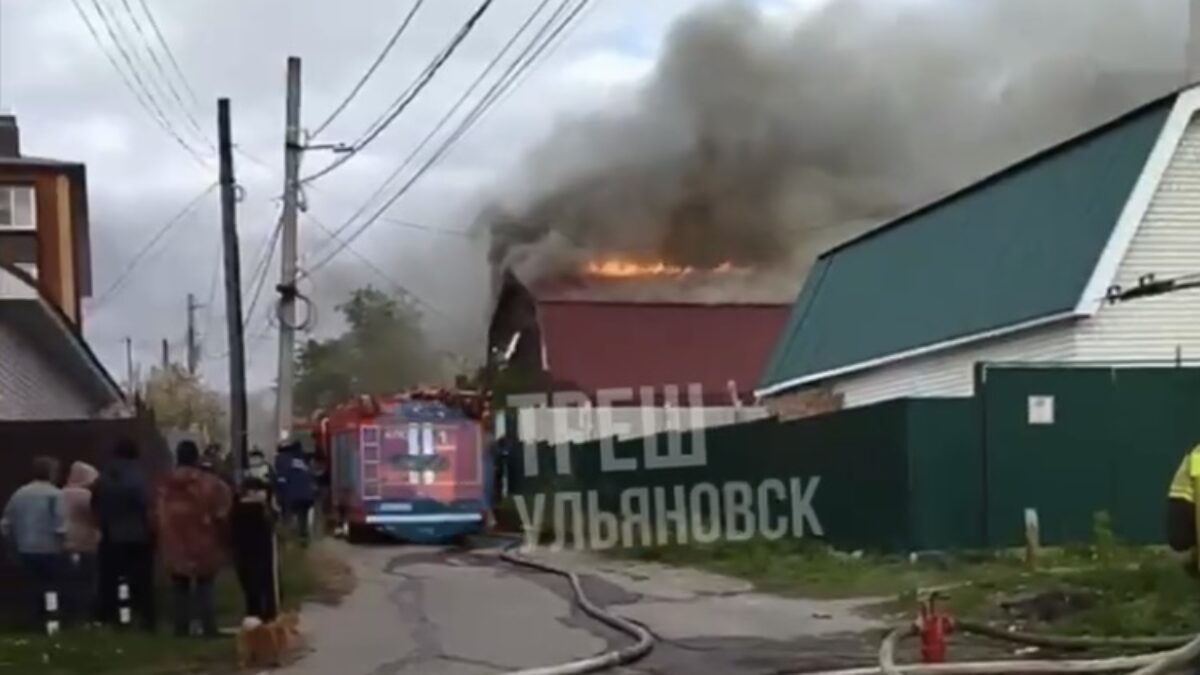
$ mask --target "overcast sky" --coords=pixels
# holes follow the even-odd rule
[[[201,168],[138,104],[91,35],[71,0],[4,0],[0,9],[0,105],[19,116],[24,153],[85,162],[88,168],[96,297],[112,285],[147,238],[215,180],[215,170]],[[209,137],[215,138],[215,99],[222,95],[232,98],[235,142],[246,154],[238,157],[237,174],[247,194],[239,209],[244,281],[249,276],[278,215],[281,183],[285,59],[291,54],[303,57],[303,120],[312,129],[338,103],[377,53],[411,6],[408,0],[356,0],[336,5],[320,0],[146,0],[202,106],[191,110]],[[555,52],[442,163],[389,211],[390,217],[445,230],[466,231],[487,190],[560,115],[607,104],[650,70],[667,27],[696,0],[597,0]],[[157,360],[164,336],[181,359],[187,292],[211,304],[199,312],[207,378],[219,387],[225,386],[224,335],[216,191],[136,266],[119,292],[86,306],[87,336],[117,377],[125,375],[124,336],[132,336],[138,362]],[[497,0],[480,24],[416,103],[367,150],[306,192],[311,216],[302,220],[302,253],[322,247],[327,239],[314,219],[332,228],[339,226],[430,129],[538,3],[534,0]],[[352,247],[427,303],[427,326],[446,350],[476,356],[486,300],[485,243],[478,238],[440,234],[380,221]],[[366,89],[321,137],[324,142],[350,141],[357,136],[414,77],[478,5],[477,0],[429,0]],[[307,281],[303,290],[319,298],[318,333],[336,330],[334,302],[351,288],[366,283],[390,285],[348,251]],[[268,287],[247,330],[251,387],[269,386],[275,374],[275,342],[267,324]],[[120,0],[100,0],[131,50],[142,44]],[[90,0],[80,0],[108,50],[124,66]],[[158,73],[145,52],[137,52],[137,63],[148,80]],[[185,136],[189,125],[181,110],[170,109],[172,124]],[[305,171],[322,166],[329,156],[310,152]],[[762,2],[768,11],[785,11],[791,1]],[[140,17],[139,0],[128,0]]]
[[[198,313],[207,379],[218,388],[227,385],[220,264],[218,204],[215,190],[136,266],[121,289],[98,303],[97,299],[126,269],[137,251],[166,221],[215,182],[215,165],[203,168],[144,112],[106,57],[106,51],[124,65],[98,16],[103,7],[125,45],[136,51],[143,44],[124,10],[128,5],[139,18],[143,1],[149,5],[201,106],[189,107],[208,138],[214,138],[216,97],[232,98],[238,179],[246,193],[239,210],[244,282],[248,280],[278,217],[281,186],[285,60],[290,54],[303,58],[303,121],[314,129],[349,90],[411,8],[411,0],[77,0],[98,30],[103,50],[80,17],[73,0],[0,0],[0,106],[17,114],[25,153],[87,163],[96,297],[85,306],[87,336],[117,377],[124,378],[124,337],[133,337],[137,360],[146,365],[158,358],[161,338],[169,338],[176,358],[182,358],[186,294],[192,292],[207,306]],[[318,300],[317,335],[337,332],[335,304],[350,290],[367,282],[386,288],[399,283],[425,303],[427,328],[441,349],[478,359],[489,283],[485,240],[465,235],[483,203],[559,120],[588,111],[621,106],[652,70],[671,24],[704,0],[594,0],[560,46],[443,161],[388,211],[389,221],[380,220],[334,262],[305,279],[300,289]],[[319,224],[339,228],[430,130],[538,4],[539,0],[496,0],[480,24],[415,103],[371,147],[305,191],[309,212],[301,218],[301,256],[323,249],[328,239]],[[319,137],[318,142],[352,141],[405,88],[478,6],[479,0],[427,0],[387,61],[348,109]],[[266,288],[247,329],[251,388],[269,387],[274,380],[276,343],[268,321],[272,288]],[[746,0],[778,22],[795,20],[828,0]],[[933,13],[944,0],[859,0],[874,7],[924,5]],[[1139,28],[1113,59],[1153,45]],[[156,81],[157,69],[144,51],[133,52],[143,77]],[[187,136],[188,121],[182,110],[167,106],[173,128]],[[329,154],[311,151],[305,158],[304,174],[328,163]],[[1108,35],[1064,12],[1066,24]],[[367,256],[385,275],[372,271],[357,255]],[[1035,32],[1053,43],[1055,27]],[[278,260],[270,268],[271,285],[278,276]],[[1121,0],[1126,5],[1150,5],[1144,0]],[[1112,6],[1100,0],[1085,7]]]

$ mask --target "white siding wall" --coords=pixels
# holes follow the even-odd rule
[[[88,399],[71,386],[69,379],[63,376],[53,362],[47,359],[21,334],[0,321],[0,420],[73,419],[93,416]]]
[[[1151,203],[1149,210],[1118,269],[1117,283],[1126,288],[1135,286],[1141,276],[1152,273],[1160,279],[1200,273],[1200,121],[1193,118]],[[1077,337],[1078,359],[1092,361],[1174,360],[1177,346],[1185,360],[1200,361],[1200,288],[1136,300],[1116,305],[1104,305],[1092,319],[1081,323]]]
[[[850,375],[832,382],[834,391],[843,395],[843,407],[856,407],[902,397],[963,397],[972,395],[974,388],[974,368],[976,363],[996,361],[1065,361],[1074,358],[1074,330],[1070,322],[1031,330],[1012,337],[1001,338],[896,363]]]

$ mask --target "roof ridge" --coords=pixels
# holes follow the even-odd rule
[[[656,300],[637,300],[623,299],[611,300],[599,298],[535,298],[536,304],[612,305],[640,307],[673,306],[702,308],[715,307],[735,307],[768,308],[791,308],[792,302],[738,302],[734,301],[712,302],[677,300],[662,301]]]

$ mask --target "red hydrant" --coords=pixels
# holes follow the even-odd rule
[[[938,594],[935,592],[930,594],[926,601],[919,606],[919,617],[917,623],[917,628],[921,642],[921,655],[923,663],[943,663],[946,658],[946,636],[953,631],[953,620],[947,615],[939,613],[937,606]]]

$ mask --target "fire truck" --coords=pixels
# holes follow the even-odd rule
[[[479,392],[441,389],[417,389],[386,396],[360,396],[333,409],[317,413],[305,425],[312,439],[316,457],[328,470],[325,511],[337,530],[357,542],[376,532],[413,543],[443,543],[482,531],[488,519],[493,495],[493,464],[484,439],[486,398]]]

